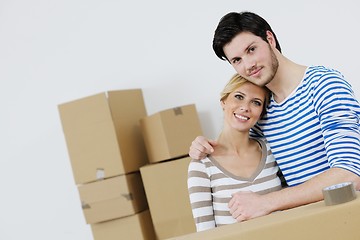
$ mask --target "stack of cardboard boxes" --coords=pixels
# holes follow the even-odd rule
[[[95,240],[135,239],[143,239],[150,240],[154,239],[154,231],[139,169],[148,163],[146,151],[139,124],[139,120],[147,115],[141,89],[130,89],[132,90],[109,91],[59,105],[59,111],[76,185],[78,189],[86,222],[90,224]]]
[[[187,171],[190,160],[188,156],[189,147],[191,143],[196,136],[203,135],[195,104],[191,104],[162,111],[141,119],[140,123],[148,156],[149,164],[140,168],[142,178],[157,239],[165,239],[195,232],[196,230],[192,214],[187,187]]]
[[[148,240],[169,238],[195,232],[195,227],[190,206],[187,188],[187,170],[190,159],[187,154],[191,141],[197,136],[202,134],[199,118],[194,104],[177,107],[163,111],[147,116],[141,89],[131,89],[105,92],[58,105],[59,111],[74,177],[79,193],[85,220],[91,227],[95,240],[136,239],[143,239]]]

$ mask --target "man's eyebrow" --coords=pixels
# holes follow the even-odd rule
[[[232,61],[240,59],[242,58],[236,56],[232,58],[231,57],[230,62],[234,62]]]
[[[255,45],[256,41],[251,42],[247,47],[246,47],[244,52],[248,52],[249,50],[253,45],[254,43]],[[231,57],[230,62],[231,62],[235,60],[241,59],[241,57],[236,56],[232,58]]]
[[[247,52],[253,45],[254,43],[255,45],[255,41],[252,42],[246,47],[245,52]]]

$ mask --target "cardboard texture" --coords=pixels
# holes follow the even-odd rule
[[[112,177],[123,174],[138,171],[140,167],[147,163],[147,156],[145,146],[141,132],[139,123],[140,119],[146,116],[146,111],[141,89],[111,91],[102,93],[65,103],[58,106],[68,151],[76,184],[88,183],[99,179]]]
[[[357,191],[357,199],[346,203],[330,206],[326,206],[323,201],[292,209],[278,212],[262,217],[250,220],[245,222],[228,225],[205,231],[172,238],[170,239],[185,240],[197,240],[201,239],[214,240],[252,240],[256,239],[277,240],[305,240],[317,240],[321,239],[332,240],[356,240],[360,239],[359,222],[360,224],[360,193]]]
[[[164,239],[189,233],[195,232],[196,230],[192,214],[187,186],[187,169],[191,158],[187,157],[181,159],[152,164],[140,168],[140,169],[152,219],[157,239]]]
[[[197,136],[202,135],[202,131],[196,108],[194,104],[191,104],[162,111],[149,116],[145,117],[140,120],[140,124],[144,139],[149,161],[151,163],[158,162],[184,156],[188,154],[190,144]]]
[[[135,214],[148,208],[146,197],[141,178],[140,172],[133,173],[124,175],[86,184],[78,186],[81,201],[84,215],[87,223],[96,223]]]
[[[154,240],[155,238],[154,231],[150,215],[149,210],[146,210],[141,213],[126,217],[122,218],[95,224],[92,224],[91,227],[94,239],[95,240],[119,240],[123,239],[149,240]]]

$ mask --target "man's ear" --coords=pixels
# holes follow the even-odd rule
[[[273,47],[276,48],[276,41],[274,36],[271,31],[267,30],[266,32],[267,38],[268,43]]]

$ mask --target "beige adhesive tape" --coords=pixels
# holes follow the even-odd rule
[[[346,182],[338,184],[327,187],[322,190],[324,198],[325,204],[329,206],[347,202],[356,199],[356,195],[354,186],[352,182]]]

